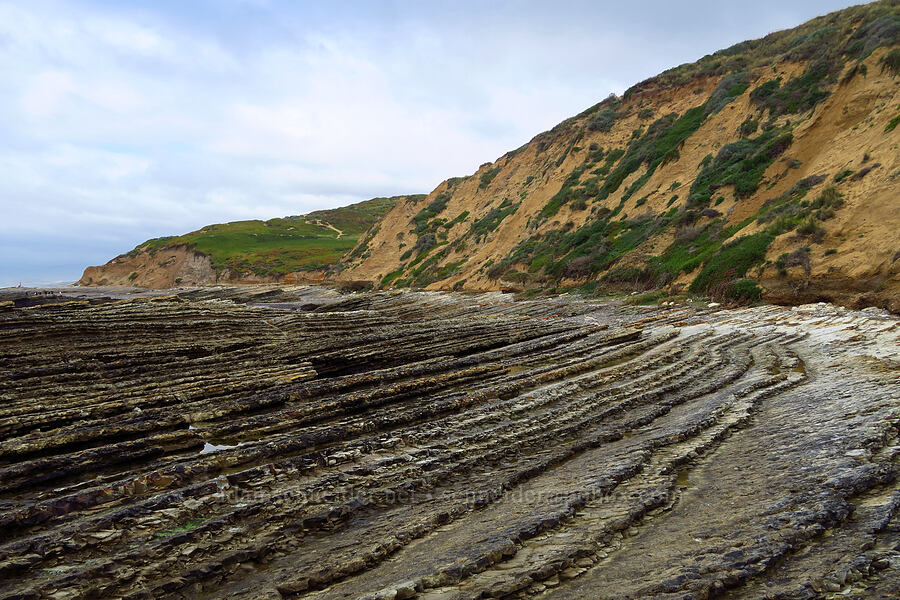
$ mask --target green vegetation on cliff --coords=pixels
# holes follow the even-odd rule
[[[217,272],[229,269],[237,273],[251,273],[261,276],[275,276],[297,271],[310,270],[325,267],[336,262],[356,245],[362,235],[387,214],[401,197],[377,198],[340,208],[317,211],[304,215],[266,220],[240,221],[210,225],[188,234],[151,239],[135,248],[130,254],[145,250],[153,253],[167,247],[184,246],[207,255]]]
[[[486,278],[491,284],[535,293],[575,286],[606,291],[665,289],[667,293],[705,294],[728,301],[748,302],[760,299],[763,290],[751,277],[765,279],[774,261],[765,258],[778,237],[790,233],[789,244],[822,244],[827,222],[844,204],[842,193],[882,163],[864,157],[861,165],[811,168],[799,159],[810,142],[805,123],[839,87],[858,77],[872,79],[873,66],[883,74],[900,77],[900,42],[900,2],[883,0],[822,16],[800,26],[728,48],[633,86],[621,98],[613,95],[543,133],[495,163],[486,163],[479,168],[477,189],[463,191],[449,184],[430,197],[410,224],[416,237],[387,275],[378,272],[382,285],[426,286],[455,275],[454,289],[463,282]],[[442,214],[449,202],[472,220],[469,228],[449,232],[451,215]],[[524,232],[504,229],[503,219],[514,212],[525,225]],[[681,165],[682,156],[701,147],[707,156],[697,164]],[[900,123],[893,109],[879,128],[890,134]],[[656,181],[653,189],[647,184],[665,168],[681,179]],[[795,184],[786,192],[766,194],[785,180]],[[731,124],[716,131],[703,125],[712,119]],[[670,104],[668,94],[697,100]],[[547,200],[537,205],[526,200],[540,193]],[[477,253],[490,240],[490,255]],[[883,48],[877,61],[862,62]],[[804,198],[815,187],[814,199]],[[516,240],[504,245],[504,235]]]

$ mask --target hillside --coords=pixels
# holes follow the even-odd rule
[[[635,85],[621,97],[610,97],[468,176],[448,179],[426,197],[398,201],[377,230],[373,229],[346,258],[339,279],[370,280],[383,287],[403,286],[448,289],[558,292],[564,289],[634,291],[660,290],[657,294],[703,293],[727,301],[766,300],[791,304],[822,300],[857,306],[877,305],[900,311],[900,201],[897,193],[900,174],[900,2],[885,0],[821,16],[799,27],[733,46]]]
[[[387,198],[377,198],[344,207],[277,219],[241,221],[210,225],[188,234],[151,239],[102,266],[86,268],[79,285],[129,285],[158,288],[184,284],[205,284],[223,281],[264,282],[280,281],[321,280],[326,270],[357,245],[359,238],[384,217],[399,200],[407,201],[417,196],[402,196]]]

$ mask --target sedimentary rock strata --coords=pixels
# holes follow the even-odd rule
[[[896,597],[900,592],[900,486],[897,482],[900,412],[898,319],[876,310],[856,312],[824,305],[718,311],[702,307],[630,307],[566,298],[515,301],[503,294],[384,293],[344,295],[314,288],[252,289],[208,289],[154,297],[11,297],[0,309],[0,436],[0,598],[517,598]]]

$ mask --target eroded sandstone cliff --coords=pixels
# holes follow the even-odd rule
[[[609,98],[467,177],[448,179],[424,199],[398,203],[376,230],[363,238],[340,278],[371,280],[379,285],[478,290],[542,290],[586,286],[606,290],[662,290],[670,294],[690,291],[736,301],[759,298],[789,304],[825,300],[853,306],[875,305],[900,310],[900,198],[900,130],[895,128],[900,117],[900,5],[896,2],[878,2],[820,17],[800,27],[741,44],[634,86],[620,98]]]

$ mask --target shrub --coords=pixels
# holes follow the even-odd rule
[[[492,181],[500,171],[502,167],[498,166],[486,171],[480,175],[479,181],[479,189],[484,189],[489,186]]]
[[[719,251],[708,260],[701,271],[691,284],[690,291],[698,293],[705,293],[712,287],[727,279],[729,274],[734,278],[740,278],[745,276],[748,269],[764,260],[767,249],[774,237],[766,232],[761,232],[756,234],[742,237],[722,246]]]
[[[436,235],[429,233],[424,235],[419,238],[414,246],[414,250],[418,250],[420,253],[425,252],[429,250],[437,244]]]
[[[802,266],[807,276],[811,273],[811,268],[809,252],[808,248],[801,248],[789,253],[785,253],[779,256],[775,261],[775,265],[779,275],[783,276],[787,274],[787,268],[797,266]]]
[[[706,231],[707,227],[705,224],[701,226],[689,226],[681,228],[677,231],[674,239],[675,243],[683,245],[689,244],[697,239]]]
[[[826,79],[840,70],[840,64],[826,56],[811,63],[801,75],[793,78],[782,86],[780,78],[761,85],[751,92],[750,98],[753,103],[764,109],[768,109],[771,117],[808,111],[830,94],[820,88]]]
[[[435,197],[427,206],[414,216],[413,220],[416,224],[415,231],[417,235],[421,235],[428,227],[429,221],[442,212],[445,208],[451,196],[448,192],[442,192]]]
[[[900,49],[895,48],[880,59],[881,68],[882,72],[888,72],[895,76],[900,75]]]
[[[810,217],[798,226],[797,231],[798,235],[805,237],[810,237],[813,241],[817,243],[821,242],[825,234],[824,230],[816,223],[814,219]]]
[[[851,179],[854,181],[860,180],[861,179],[874,169],[880,167],[880,163],[875,163],[860,170],[853,175]]]
[[[827,179],[827,175],[813,175],[799,180],[793,187],[791,191],[806,190],[810,189],[821,183]]]
[[[781,82],[781,78],[780,78],[763,83],[752,91],[751,90],[750,97],[751,102],[758,105],[765,105],[770,97],[780,88]]]
[[[510,262],[506,261],[502,261],[490,267],[487,272],[487,277],[492,280],[496,280],[499,279],[510,270],[512,266]]]
[[[588,127],[589,130],[594,131],[609,132],[620,115],[612,109],[608,108],[601,111],[589,122]]]
[[[550,199],[540,212],[540,216],[545,219],[554,216],[562,206],[571,200],[583,197],[583,191],[576,188],[580,181],[580,178],[583,171],[583,167],[574,169],[563,183],[560,190]]]
[[[444,229],[449,229],[459,223],[463,222],[468,219],[469,211],[464,211],[449,222],[443,224]]]
[[[520,205],[519,203],[510,203],[509,200],[504,200],[499,207],[493,208],[483,217],[472,224],[469,231],[475,236],[483,236],[495,230],[506,217],[516,211]]]
[[[722,299],[741,304],[745,304],[757,302],[762,298],[762,290],[756,281],[747,279],[739,279],[728,283],[724,291]]]
[[[646,120],[652,118],[654,113],[651,108],[644,108],[639,111],[637,115],[639,119]]]
[[[749,74],[745,72],[740,72],[727,75],[723,77],[708,99],[705,106],[705,115],[710,115],[718,112],[737,97],[744,93],[748,86],[749,78]]]
[[[582,279],[590,277],[593,273],[595,260],[593,256],[581,256],[568,261],[562,271],[564,277],[574,279]]]
[[[875,13],[868,17],[863,23],[858,26],[846,45],[845,52],[848,56],[862,60],[869,56],[875,49],[883,45],[889,45],[896,44],[900,35],[900,15],[893,13],[879,15]]]
[[[662,299],[667,297],[669,295],[663,290],[657,290],[651,292],[629,297],[625,302],[630,305],[657,305]]]
[[[651,271],[635,266],[620,266],[612,269],[602,277],[603,280],[610,283],[616,283],[632,285],[647,285],[654,279],[654,275]]]
[[[759,126],[759,121],[748,116],[741,124],[738,130],[741,137],[747,137],[753,134],[758,130]]]
[[[834,176],[834,181],[839,183],[848,177],[852,175],[855,171],[851,169],[844,169]]]
[[[385,275],[380,282],[380,286],[383,288],[389,285],[401,276],[403,272],[402,266],[401,268],[391,272]]]
[[[135,272],[133,272],[129,275],[128,280],[133,282],[138,276],[139,275]]]
[[[747,197],[756,191],[766,169],[794,141],[790,131],[770,130],[755,138],[747,138],[726,145],[721,148],[713,161],[702,169],[692,185],[688,205],[693,206],[707,205],[716,189],[729,184],[734,185],[737,197]]]
[[[625,155],[617,167],[606,179],[599,195],[600,199],[604,199],[617,190],[625,179],[646,163],[647,172],[633,184],[622,198],[626,199],[644,184],[657,167],[678,157],[677,148],[699,128],[705,117],[705,105],[701,105],[688,110],[680,117],[673,112],[653,122],[642,137],[631,142]]]
[[[844,204],[844,197],[835,186],[827,186],[822,192],[810,205],[810,209],[840,209]]]

